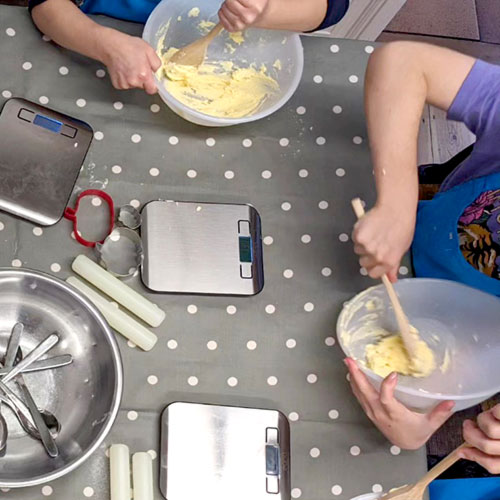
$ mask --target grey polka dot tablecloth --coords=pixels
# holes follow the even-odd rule
[[[160,342],[147,354],[118,337],[124,363],[125,385],[122,408],[110,435],[95,455],[75,472],[46,486],[0,492],[0,498],[30,500],[48,497],[59,499],[109,499],[107,447],[113,443],[126,443],[132,452],[149,450],[158,465],[160,411],[170,402],[180,400],[279,409],[290,418],[292,437],[292,497],[308,500],[342,499],[415,480],[425,471],[424,451],[405,453],[390,445],[368,421],[351,395],[335,332],[336,319],[344,301],[373,283],[360,272],[349,237],[354,220],[349,200],[358,194],[370,205],[375,199],[363,112],[363,76],[371,47],[367,43],[304,37],[305,73],[297,93],[283,109],[261,122],[225,129],[209,129],[192,125],[170,112],[159,99],[138,91],[114,91],[102,65],[62,49],[38,33],[24,8],[0,6],[0,106],[11,96],[23,97],[88,122],[96,132],[74,193],[89,188],[105,189],[119,206],[130,202],[137,207],[154,198],[216,202],[252,203],[262,215],[266,285],[260,295],[248,298],[155,295],[154,300],[167,311],[167,320],[156,331]],[[21,266],[45,271],[61,278],[69,277],[71,261],[80,253],[90,253],[71,238],[71,224],[64,220],[52,227],[40,228],[5,214],[0,214],[0,266]],[[142,26],[105,19],[105,23],[139,35]],[[106,208],[94,199],[85,209],[95,219]],[[131,279],[132,286],[146,293],[139,281]],[[93,224],[86,236],[100,229]],[[162,497],[155,483],[155,499]]]

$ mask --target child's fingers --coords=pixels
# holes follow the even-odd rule
[[[464,422],[463,432],[465,441],[472,446],[480,450],[489,455],[500,455],[500,441],[491,439],[479,428],[477,424],[469,420]]]
[[[234,15],[234,16],[238,18],[241,16],[242,12],[245,8],[239,0],[226,0],[224,4],[228,12]]]
[[[478,416],[477,421],[479,427],[490,439],[500,440],[500,422],[493,413],[493,410],[484,412]]]
[[[500,404],[497,404],[491,411],[491,412],[496,419],[499,420],[500,420]]]
[[[486,469],[490,473],[495,475],[500,473],[500,457],[491,456],[475,448],[466,448],[461,450],[459,454],[460,457],[477,463]]]
[[[364,374],[358,367],[355,361],[350,358],[346,358],[345,362],[349,370],[351,380],[359,389],[368,402],[376,401],[379,397],[379,394]]]
[[[366,250],[364,246],[357,243],[355,243],[354,248],[354,250],[355,254],[360,255],[364,255],[366,252]]]
[[[151,95],[155,94],[157,91],[157,86],[152,73],[150,73],[146,80],[144,82],[143,87],[146,92],[147,93]]]
[[[127,81],[121,74],[117,74],[113,72],[110,72],[111,79],[114,87],[120,90],[124,90],[129,89],[129,86]]]
[[[373,256],[369,255],[364,255],[360,257],[359,261],[361,266],[368,270],[369,270],[377,266],[380,263]]]
[[[378,279],[382,277],[386,272],[386,268],[385,267],[381,265],[377,265],[377,266],[367,270],[370,277],[374,279]]]
[[[160,58],[159,58],[157,54],[152,47],[149,47],[146,54],[152,69],[155,72],[160,68],[162,63]]]
[[[394,391],[396,387],[398,378],[396,372],[392,372],[389,376],[385,378],[381,385],[380,394],[380,402],[382,406],[390,416],[396,410],[397,410],[400,403],[395,399],[394,395]]]
[[[244,28],[243,24],[237,15],[236,15],[230,11],[226,6],[225,10],[223,6],[223,14],[225,18],[231,27],[232,30],[240,30]]]
[[[225,29],[229,32],[235,31],[237,30],[234,30],[232,25],[227,18],[222,10],[223,9],[221,9],[218,14],[220,23],[221,23],[224,28]]]
[[[392,283],[396,283],[398,279],[398,273],[399,271],[398,267],[394,267],[396,268],[393,268],[386,273],[389,279]]]
[[[243,6],[249,9],[253,8],[255,6],[254,4],[254,0],[238,0]]]

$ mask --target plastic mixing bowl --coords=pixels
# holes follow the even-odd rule
[[[395,395],[403,404],[420,411],[427,411],[441,401],[452,400],[456,402],[455,412],[473,406],[500,392],[500,299],[475,289],[452,281],[416,278],[400,280],[395,287],[410,323],[418,329],[422,338],[427,342],[434,352],[437,360],[437,368],[429,377],[421,378],[400,376]],[[337,321],[337,335],[341,346],[346,355],[355,359],[362,370],[376,387],[380,387],[382,379],[364,365],[366,346],[377,341],[373,328],[383,328],[390,332],[397,332],[397,326],[393,310],[384,286],[379,285],[362,292],[346,304]]]
[[[303,70],[303,50],[299,35],[281,31],[250,29],[245,32],[245,41],[239,46],[230,40],[227,32],[223,31],[210,45],[208,51],[208,59],[233,61],[238,66],[246,67],[253,63],[259,68],[262,63],[266,66],[270,75],[278,81],[280,91],[268,98],[254,114],[240,118],[219,118],[202,113],[186,106],[175,98],[166,90],[164,82],[155,76],[160,96],[167,105],[176,113],[187,120],[200,125],[209,126],[229,126],[259,120],[277,111],[289,100],[299,85]],[[210,21],[217,23],[221,0],[204,0],[196,4],[179,0],[162,0],[148,18],[142,38],[156,49],[160,40],[164,35],[163,50],[173,46],[177,48],[187,45],[202,36],[198,27],[201,21]],[[195,4],[201,12],[198,17],[189,17],[188,14]],[[226,46],[230,42],[236,49],[233,54],[228,52]],[[279,60],[281,65],[281,70],[274,68],[274,63]]]

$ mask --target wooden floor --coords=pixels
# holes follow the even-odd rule
[[[475,141],[475,136],[467,129],[463,123],[447,120],[445,112],[432,106],[426,106],[422,117],[418,142],[418,164],[422,165],[434,163],[444,163],[471,144]]]
[[[500,2],[496,0],[408,0],[386,29],[395,32],[431,35],[479,41],[500,44]]]

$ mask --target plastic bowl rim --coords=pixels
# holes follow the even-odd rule
[[[487,398],[500,391],[500,385],[496,386],[489,390],[466,395],[461,394],[457,395],[441,393],[428,393],[400,385],[399,381],[396,389],[406,394],[412,395],[431,400],[447,400],[462,401],[483,398]],[[337,339],[342,350],[346,356],[350,356],[346,349],[339,333],[340,325],[345,313],[347,306],[356,300],[361,299],[364,295],[368,295],[372,290],[382,288],[384,284],[378,284],[370,287],[357,294],[349,300],[343,308],[337,320],[336,327]],[[397,281],[403,283],[414,281],[438,283],[452,283],[456,286],[472,290],[476,293],[495,298],[500,302],[500,300],[495,296],[461,283],[450,280],[431,278],[406,278]],[[355,360],[362,371],[369,377],[380,383],[385,379],[368,368],[362,366]]]
[[[304,65],[303,46],[298,33],[287,32],[292,40],[294,45],[295,52],[298,57],[296,61],[297,67],[288,89],[275,104],[266,109],[245,117],[235,118],[225,118],[217,117],[197,111],[187,106],[174,97],[167,91],[164,96],[160,91],[160,87],[163,83],[154,73],[154,77],[157,84],[159,94],[168,106],[170,100],[177,106],[182,109],[183,108],[197,120],[208,121],[214,126],[235,125],[256,121],[271,115],[280,109],[289,101],[296,91],[301,81],[303,73]],[[153,38],[151,25],[155,12],[163,2],[160,2],[151,13],[147,20],[142,36],[143,40],[149,43],[149,38]]]

